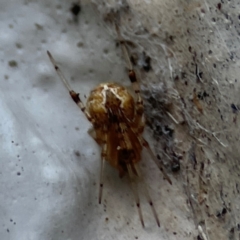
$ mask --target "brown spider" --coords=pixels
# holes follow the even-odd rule
[[[90,93],[85,106],[80,99],[79,94],[72,90],[66,79],[48,50],[47,53],[56,71],[68,90],[73,100],[78,106],[93,125],[90,134],[101,147],[100,189],[99,190],[99,203],[101,203],[103,186],[103,173],[105,161],[109,162],[111,166],[119,171],[119,176],[122,177],[127,173],[130,179],[141,223],[144,228],[144,223],[140,203],[139,196],[137,188],[136,177],[142,178],[138,167],[138,163],[141,159],[141,152],[143,147],[145,147],[153,160],[170,184],[172,184],[170,179],[165,172],[162,165],[153,153],[147,141],[143,138],[142,134],[144,129],[145,123],[143,104],[137,79],[128,56],[127,49],[123,41],[120,41],[124,53],[129,65],[129,78],[132,84],[132,87],[137,97],[135,101],[132,95],[122,85],[115,83],[102,83],[95,87]],[[146,184],[144,184],[145,191],[147,199],[150,205],[158,226],[160,227],[160,223],[152,200],[148,192]]]

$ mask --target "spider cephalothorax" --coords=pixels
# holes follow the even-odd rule
[[[128,57],[126,48],[123,41],[119,41],[123,44],[123,52],[124,52],[129,64],[129,78],[132,84],[132,87],[136,96],[136,101],[134,98],[128,91],[126,88],[116,83],[104,83],[100,84],[91,91],[86,103],[86,105],[83,104],[78,94],[73,91],[49,51],[47,52],[50,59],[61,79],[67,88],[73,100],[79,107],[91,123],[93,127],[89,133],[101,147],[101,161],[100,178],[99,203],[101,203],[102,196],[104,163],[105,161],[109,162],[111,166],[118,170],[120,178],[126,174],[129,176],[132,187],[142,226],[144,226],[144,224],[137,187],[136,179],[137,177],[141,178],[138,163],[141,159],[142,147],[146,148],[152,159],[163,173],[165,178],[171,183],[171,181],[164,171],[162,165],[155,156],[149,146],[148,142],[144,139],[142,135],[145,124],[145,120],[143,110],[143,104],[137,79]],[[149,203],[151,207],[158,226],[160,226],[160,223],[152,201],[145,184],[144,183],[145,192]]]

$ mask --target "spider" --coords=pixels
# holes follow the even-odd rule
[[[72,99],[85,115],[87,119],[91,122],[93,127],[89,133],[101,147],[101,159],[100,174],[99,193],[98,200],[100,205],[102,199],[104,170],[104,164],[106,161],[114,168],[118,170],[120,178],[128,174],[131,184],[140,220],[143,228],[145,226],[141,209],[140,200],[138,192],[136,178],[142,179],[139,169],[138,164],[141,160],[141,152],[143,148],[146,148],[152,160],[153,160],[170,184],[172,184],[171,180],[165,172],[163,166],[156,157],[150,147],[148,142],[142,136],[145,124],[143,101],[140,93],[140,89],[135,72],[132,66],[124,41],[120,41],[122,49],[129,66],[128,73],[131,84],[136,96],[136,101],[125,87],[117,83],[102,83],[98,85],[91,91],[89,96],[85,105],[84,105],[79,96],[71,87],[49,51],[47,53],[57,73],[69,92]],[[149,204],[151,208],[158,227],[160,227],[160,222],[152,200],[148,192],[146,184],[142,181],[145,193]]]

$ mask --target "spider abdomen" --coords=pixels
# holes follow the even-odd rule
[[[99,123],[99,125],[108,124],[109,120],[109,111],[114,111],[115,117],[119,117],[120,111],[121,111],[125,118],[131,121],[135,115],[134,100],[131,94],[127,90],[127,89],[120,85],[116,83],[101,83],[91,91],[88,99],[86,104],[88,112],[89,112],[90,116],[94,119],[96,123]]]

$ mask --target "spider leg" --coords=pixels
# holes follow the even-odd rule
[[[131,82],[132,88],[134,91],[137,97],[136,103],[135,105],[136,115],[134,121],[134,126],[138,126],[137,129],[137,135],[140,135],[143,131],[145,124],[144,110],[143,101],[140,92],[140,88],[139,83],[137,79],[136,74],[131,63],[131,62],[127,48],[125,43],[121,36],[120,31],[118,26],[116,24],[116,29],[120,42],[124,56],[125,60],[127,63],[128,71],[128,75]]]
[[[64,75],[56,63],[56,62],[53,57],[49,51],[47,51],[47,53],[58,75],[64,84],[65,86],[68,90],[70,95],[73,100],[85,115],[90,122],[94,123],[94,120],[90,115],[86,109],[86,108],[81,100],[79,96],[79,94],[72,90],[69,84]]]
[[[140,170],[138,166],[136,165],[138,164],[135,164],[135,168],[140,179],[143,185],[144,189],[144,193],[146,194],[147,200],[152,210],[154,216],[157,223],[158,227],[160,227],[160,222],[155,208],[152,200],[148,190],[148,187],[140,173]]]
[[[105,134],[102,130],[103,129],[96,127],[98,126],[93,126],[95,127],[90,127],[92,128],[88,129],[88,134],[95,140],[98,145],[102,146],[103,142],[102,136]]]
[[[136,74],[133,68],[129,55],[125,42],[122,38],[120,32],[119,28],[116,24],[116,29],[118,36],[122,49],[125,60],[127,62],[128,74],[130,80],[134,91],[137,96],[136,106],[136,110],[137,114],[142,115],[143,113],[143,101],[140,92],[140,88],[139,83],[137,79]]]
[[[172,181],[171,180],[165,171],[164,168],[163,164],[160,162],[154,154],[150,147],[148,142],[142,137],[140,137],[140,139],[142,143],[142,145],[146,148],[148,152],[151,157],[151,158],[155,163],[158,167],[161,172],[162,172],[164,176],[171,185],[172,185]]]
[[[104,138],[102,147],[101,158],[100,171],[99,188],[99,204],[101,204],[103,188],[104,182],[103,180],[104,166],[106,159],[108,147],[107,142],[107,131],[105,131],[104,134]]]
[[[131,131],[136,137],[141,145],[146,148],[148,152],[151,157],[151,158],[155,163],[158,167],[161,172],[162,172],[164,176],[171,185],[172,185],[172,181],[171,180],[165,171],[162,162],[159,161],[154,154],[150,147],[148,142],[143,138],[139,131],[140,130],[139,126],[137,129],[135,129],[128,125],[129,129],[129,131]]]
[[[128,175],[129,175],[130,180],[132,188],[134,195],[135,200],[138,211],[139,217],[143,228],[145,227],[142,213],[140,202],[137,186],[134,180],[134,176],[131,165],[129,164],[127,164]]]

